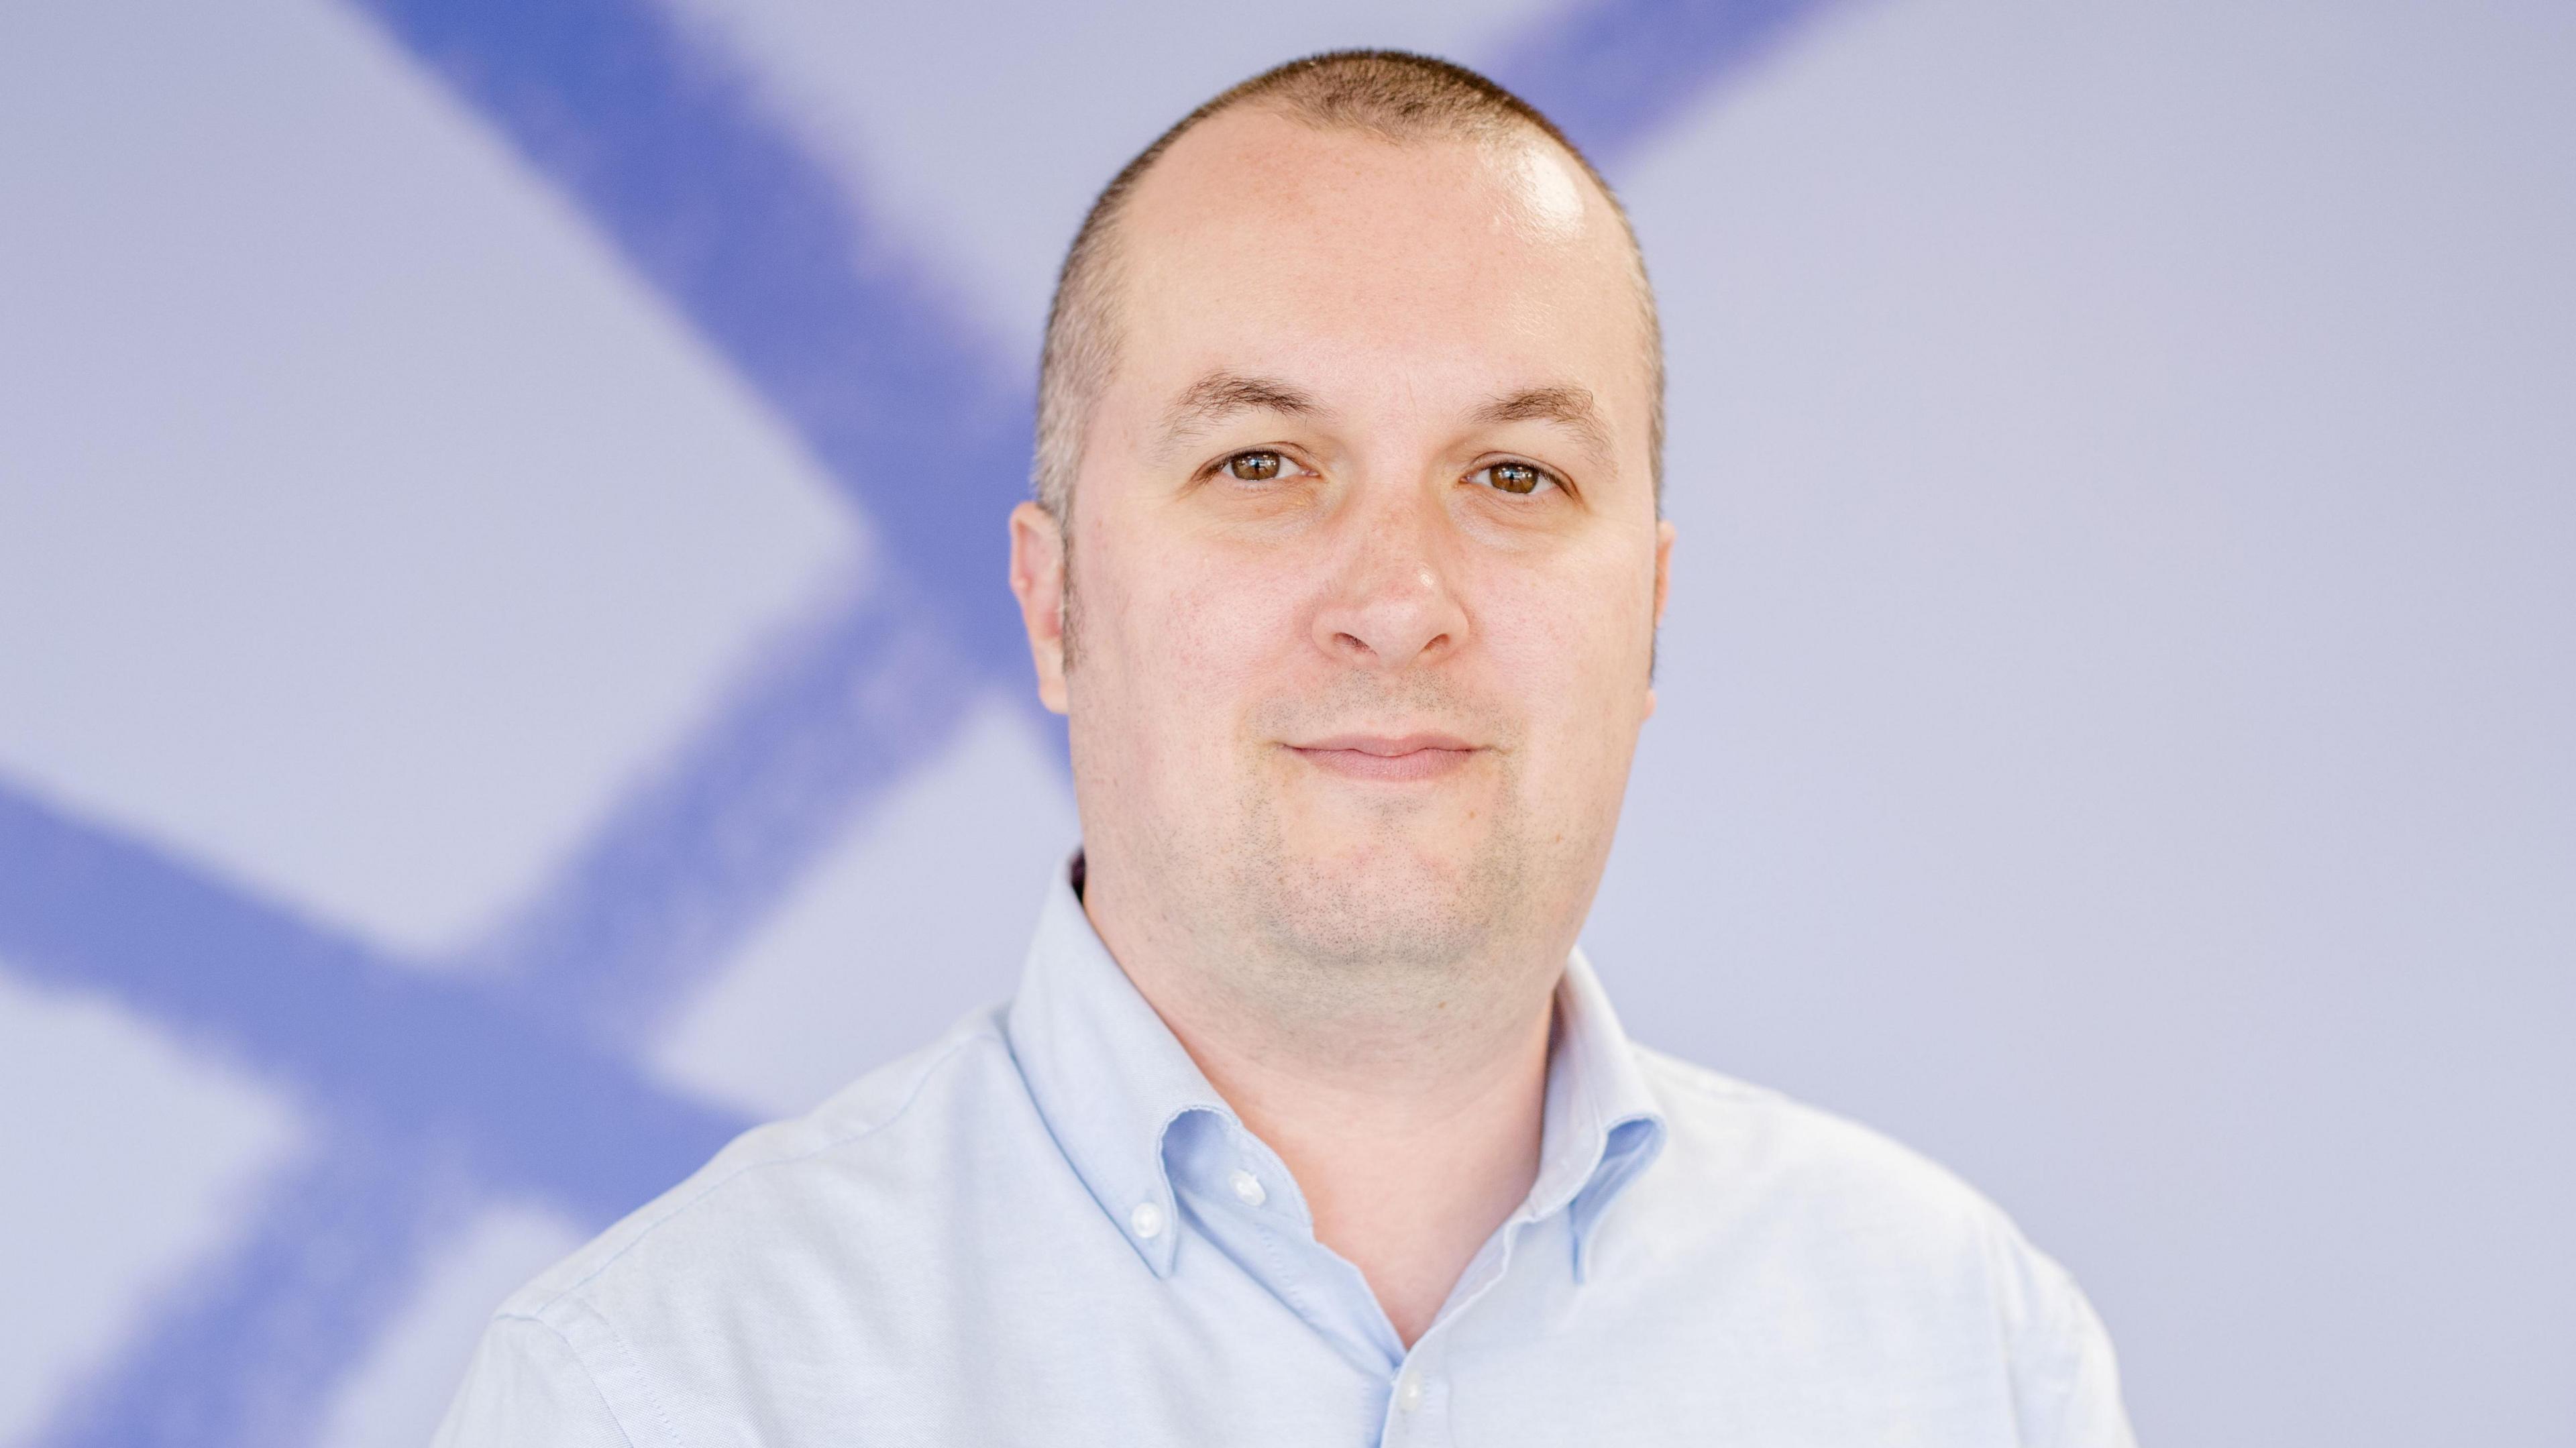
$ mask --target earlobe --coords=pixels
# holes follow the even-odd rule
[[[1064,677],[1064,539],[1055,519],[1034,502],[1022,502],[1013,510],[1009,522],[1011,539],[1010,586],[1021,608],[1042,704],[1062,715],[1068,708]]]

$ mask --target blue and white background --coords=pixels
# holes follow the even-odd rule
[[[0,7],[0,1441],[31,1444],[394,1445],[424,1438],[495,1300],[757,1119],[792,1112],[1011,987],[1045,875],[1076,837],[1057,727],[1034,707],[1002,579],[1004,509],[1023,489],[1033,356],[1053,265],[1094,188],[1164,124],[1227,81],[1309,49],[1395,43],[1487,65],[1559,115],[1629,198],[1660,284],[1673,357],[1670,507],[1682,534],[1657,715],[1587,943],[1639,1037],[1875,1123],[1964,1172],[2078,1273],[2119,1339],[2141,1434],[2165,1445],[2576,1444],[2576,11],[2555,3],[1932,0],[888,6],[823,0],[260,0],[236,5],[18,0]]]

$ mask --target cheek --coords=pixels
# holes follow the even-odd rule
[[[1082,575],[1085,632],[1113,635],[1119,686],[1139,708],[1134,724],[1164,738],[1225,735],[1264,681],[1277,678],[1284,651],[1294,643],[1301,573],[1252,558],[1227,556],[1176,541],[1165,547],[1130,546],[1102,562],[1095,610],[1092,573]]]
[[[1291,581],[1263,577],[1255,570],[1200,567],[1180,572],[1147,623],[1167,633],[1176,690],[1208,707],[1240,699],[1262,679],[1273,677],[1284,645],[1291,641],[1298,604]]]
[[[1646,711],[1650,602],[1637,596],[1626,570],[1606,570],[1581,577],[1506,575],[1488,581],[1477,621],[1499,695],[1514,702],[1529,733],[1526,778],[1542,794],[1585,798],[1614,789],[1611,778],[1622,780]]]
[[[1569,578],[1505,573],[1488,582],[1474,619],[1485,650],[1512,696],[1527,701],[1533,713],[1615,727],[1641,705],[1646,685],[1650,603],[1633,599],[1625,576]]]

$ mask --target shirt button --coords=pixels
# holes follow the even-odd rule
[[[1266,1200],[1266,1192],[1259,1180],[1250,1171],[1238,1169],[1230,1176],[1230,1185],[1235,1195],[1246,1205],[1260,1207]]]
[[[1399,1408],[1408,1413],[1420,1407],[1423,1397],[1423,1388],[1418,1375],[1409,1373],[1401,1378],[1396,1396]]]
[[[1131,1227],[1137,1237],[1148,1240],[1158,1237],[1164,1229],[1165,1221],[1163,1210],[1154,1202],[1146,1201],[1135,1206],[1130,1217]]]

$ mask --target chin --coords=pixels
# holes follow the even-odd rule
[[[1416,838],[1409,832],[1307,851],[1291,851],[1245,884],[1256,888],[1256,915],[1276,942],[1309,959],[1359,965],[1444,965],[1480,953],[1497,933],[1506,929],[1522,894],[1522,852],[1481,840],[1472,848],[1456,836]]]

